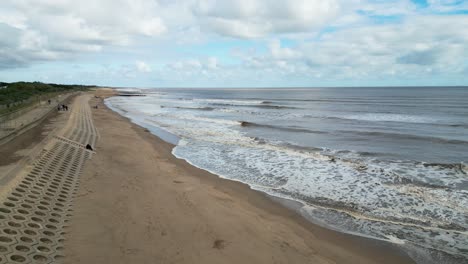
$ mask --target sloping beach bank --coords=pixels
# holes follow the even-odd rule
[[[101,137],[95,149],[97,153],[88,163],[81,177],[80,188],[75,199],[74,213],[67,230],[65,244],[65,263],[279,263],[413,263],[410,259],[391,247],[373,241],[331,231],[311,224],[293,211],[278,204],[260,192],[254,191],[244,184],[222,179],[174,157],[171,153],[172,146],[99,103],[99,109],[93,109],[93,118]],[[94,106],[101,100],[95,98],[89,103]]]

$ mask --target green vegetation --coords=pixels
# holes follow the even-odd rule
[[[5,115],[30,106],[34,105],[40,101],[44,101],[59,95],[60,94],[77,91],[84,91],[89,89],[96,88],[96,86],[73,85],[51,84],[36,82],[22,82],[8,83],[0,82],[0,115]]]
[[[87,90],[96,86],[71,85],[53,84],[49,84],[37,82],[27,82],[5,83],[0,82],[0,105],[5,105],[8,107],[24,103],[30,99],[44,96],[48,97],[51,95],[55,95],[58,93]]]

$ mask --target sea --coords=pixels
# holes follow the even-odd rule
[[[365,88],[344,88],[206,89],[143,89],[145,96],[113,97],[105,101],[110,108],[175,145],[173,155],[220,177],[245,183],[254,189],[276,197],[300,203],[299,212],[312,222],[337,231],[389,242],[402,249],[419,264],[444,263],[468,263],[468,87],[387,87]]]

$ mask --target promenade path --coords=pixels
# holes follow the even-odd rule
[[[73,199],[78,187],[80,174],[86,161],[92,157],[94,152],[85,149],[85,145],[89,144],[94,147],[99,136],[92,120],[92,114],[88,102],[92,95],[84,94],[76,98],[72,106],[70,116],[65,126],[54,133],[48,140],[33,163],[13,175],[8,175],[0,179],[0,263],[61,263],[65,229],[67,222],[73,211],[72,206]]]
[[[50,112],[57,109],[57,105],[62,103],[71,96],[74,94],[70,93],[68,94],[63,94],[57,97],[51,98],[51,105],[47,101],[43,101],[39,104],[35,106],[24,109],[17,110],[18,115],[13,118],[8,119],[3,116],[0,116],[0,143],[3,143],[4,139],[10,135],[16,133],[16,134],[33,123],[40,121],[44,117]],[[15,115],[15,113],[11,113],[13,114],[8,115]]]

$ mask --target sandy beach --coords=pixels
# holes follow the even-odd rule
[[[99,105],[99,109],[93,109],[94,122],[101,136],[95,149],[96,153],[86,164],[74,202],[74,211],[65,233],[65,263],[413,263],[409,258],[392,247],[373,241],[331,231],[309,223],[295,212],[275,202],[262,193],[252,190],[245,184],[222,179],[174,157],[171,153],[172,146],[104,106],[99,99],[93,98],[89,104]]]
[[[97,264],[181,263],[388,264],[468,264],[468,31],[459,29],[468,28],[468,1],[447,1],[236,0],[126,0],[104,1],[1,0],[0,5],[0,55],[0,263]]]

